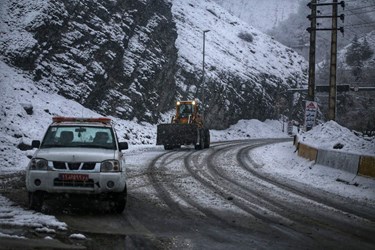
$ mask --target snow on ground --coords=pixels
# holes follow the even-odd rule
[[[357,200],[362,202],[371,204],[375,207],[375,180],[372,178],[357,176],[344,171],[320,165],[306,159],[297,156],[294,146],[290,142],[282,143],[270,145],[255,149],[249,154],[255,161],[255,163],[263,167],[256,169],[275,177],[290,179],[302,184],[323,190],[344,197],[348,197],[353,200]],[[341,132],[338,131],[336,135]]]
[[[323,124],[318,125],[308,132],[304,133],[299,136],[299,141],[305,144],[316,148],[333,150],[338,151],[354,153],[364,155],[375,155],[375,137],[365,139],[356,135],[355,133],[346,128],[341,126],[334,121],[330,121]],[[341,144],[340,149],[335,149],[334,146],[339,145],[337,144]]]
[[[10,227],[10,229],[14,229],[22,227],[29,227],[34,228],[38,232],[52,233],[53,234],[57,232],[54,230],[67,230],[67,225],[63,222],[58,221],[54,216],[47,215],[29,210],[25,210],[19,206],[10,201],[6,198],[0,195],[0,237],[6,237],[25,238],[22,236],[14,235],[14,232],[8,232]],[[4,230],[5,232],[1,232]]]
[[[0,113],[0,174],[3,175],[25,170],[29,160],[26,155],[31,155],[33,151],[21,151],[16,147],[22,142],[30,144],[33,139],[41,139],[53,116],[99,117],[100,115],[83,107],[79,104],[53,93],[47,93],[35,87],[31,77],[12,68],[0,60],[0,102],[1,106]],[[341,171],[314,164],[297,156],[291,143],[282,143],[275,145],[262,147],[251,152],[259,165],[263,165],[262,170],[274,176],[281,176],[353,199],[365,200],[375,204],[375,183],[374,179],[352,176],[352,182],[359,185],[349,185],[337,182],[337,178],[346,174]],[[140,124],[135,121],[125,121],[114,118],[116,129],[121,139],[130,142],[130,149],[124,153],[132,158],[129,164],[147,165],[152,158],[164,152],[161,146],[155,146],[155,125],[145,124]],[[333,122],[328,122],[315,128],[308,132],[299,135],[302,140],[308,144],[330,148],[338,142],[344,144],[343,150],[349,152],[364,153],[374,155],[374,138],[363,139],[346,129]],[[19,235],[9,234],[9,230],[4,231],[3,228],[31,227],[41,231],[50,232],[56,229],[66,229],[67,225],[58,221],[55,217],[23,209],[0,195],[0,237],[23,237]],[[234,140],[260,138],[274,138],[289,137],[286,133],[282,132],[283,124],[277,121],[242,120],[223,131],[211,131],[212,141]],[[145,155],[146,151],[151,153]],[[0,184],[5,186],[6,182]],[[83,234],[80,238],[85,238]]]
[[[267,120],[264,122],[257,120],[251,119],[253,120],[241,120],[236,124],[229,127],[228,129],[219,131],[211,131],[211,141],[237,140],[261,138],[281,138],[286,136],[286,134],[282,132],[282,124],[278,121],[273,121]]]

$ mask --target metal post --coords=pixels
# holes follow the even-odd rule
[[[205,89],[204,91],[205,85],[205,34],[211,30],[204,30],[203,33],[203,52],[202,69],[202,102],[202,121],[204,122],[205,104]]]
[[[316,24],[317,4],[316,6],[317,0],[311,0],[309,6],[311,9],[311,14],[310,19],[311,23],[310,28],[310,39],[309,60],[309,69],[308,88],[308,92],[307,99],[310,101],[314,101],[315,97],[315,69],[316,39]]]
[[[330,67],[329,98],[329,102],[328,119],[331,120],[335,120],[336,118],[336,96],[337,92],[336,85],[336,78],[337,56],[337,13],[338,11],[337,0],[333,0],[332,11],[332,23],[331,44],[331,58]]]

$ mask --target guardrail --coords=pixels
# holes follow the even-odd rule
[[[361,155],[356,154],[323,149],[319,149],[300,142],[299,143],[297,135],[294,139],[294,144],[298,152],[298,156],[308,159],[315,162],[315,163],[342,170],[353,174],[365,176],[375,178],[375,156]]]

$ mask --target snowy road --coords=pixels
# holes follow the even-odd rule
[[[59,205],[46,207],[44,212],[56,216],[59,221],[65,222],[70,230],[67,235],[73,232],[84,235],[83,240],[73,241],[60,236],[57,238],[66,245],[87,247],[91,249],[268,249],[289,249],[293,248],[314,249],[373,249],[375,242],[373,238],[375,231],[375,210],[372,202],[357,201],[316,188],[296,180],[272,174],[256,161],[254,151],[277,145],[291,144],[290,139],[254,139],[256,140],[220,142],[212,144],[210,149],[197,151],[192,148],[183,148],[171,151],[165,151],[160,147],[147,147],[130,150],[127,154],[129,179],[128,184],[128,204],[125,212],[119,216],[101,212],[98,205],[86,204],[79,209],[63,208]],[[272,166],[280,170],[280,166]],[[266,153],[272,156],[272,151]]]
[[[267,247],[274,246],[279,248],[303,246],[307,247],[318,248],[323,246],[336,248],[340,245],[347,247],[356,248],[360,246],[370,247],[365,241],[373,241],[372,237],[374,230],[374,211],[369,207],[352,205],[340,200],[335,201],[336,197],[322,196],[313,191],[306,189],[302,190],[285,182],[259,174],[257,168],[249,157],[249,152],[256,147],[281,140],[256,140],[252,141],[241,141],[214,145],[211,149],[203,152],[187,150],[181,150],[164,154],[154,159],[148,168],[148,177],[156,191],[156,195],[170,210],[183,216],[189,217],[193,221],[200,217],[222,223],[221,228],[235,228],[242,233],[250,230],[257,235],[252,242],[254,247]],[[228,241],[228,245],[245,248],[245,244],[236,245],[230,237],[221,241]]]
[[[261,174],[259,165],[255,164],[249,156],[253,149],[266,144],[285,141],[284,139],[237,141],[213,144],[209,150],[197,151],[191,148],[184,148],[172,151],[164,151],[156,147],[129,155],[130,170],[129,191],[129,201],[126,212],[120,216],[94,214],[82,216],[72,214],[55,216],[91,239],[90,247],[94,246],[101,249],[122,246],[144,248],[223,249],[276,248],[280,249],[295,248],[332,248],[371,249],[375,243],[372,237],[375,232],[374,221],[375,215],[372,207],[367,207],[362,204],[353,204],[335,196],[327,194],[319,195],[316,190],[303,187],[284,180]]]

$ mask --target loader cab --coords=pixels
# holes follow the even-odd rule
[[[193,105],[191,104],[181,104],[179,107],[179,117],[183,118],[193,114]]]
[[[176,104],[176,111],[175,122],[181,124],[187,124],[191,123],[191,119],[192,119],[194,115],[198,113],[198,105],[196,101],[178,101]]]

